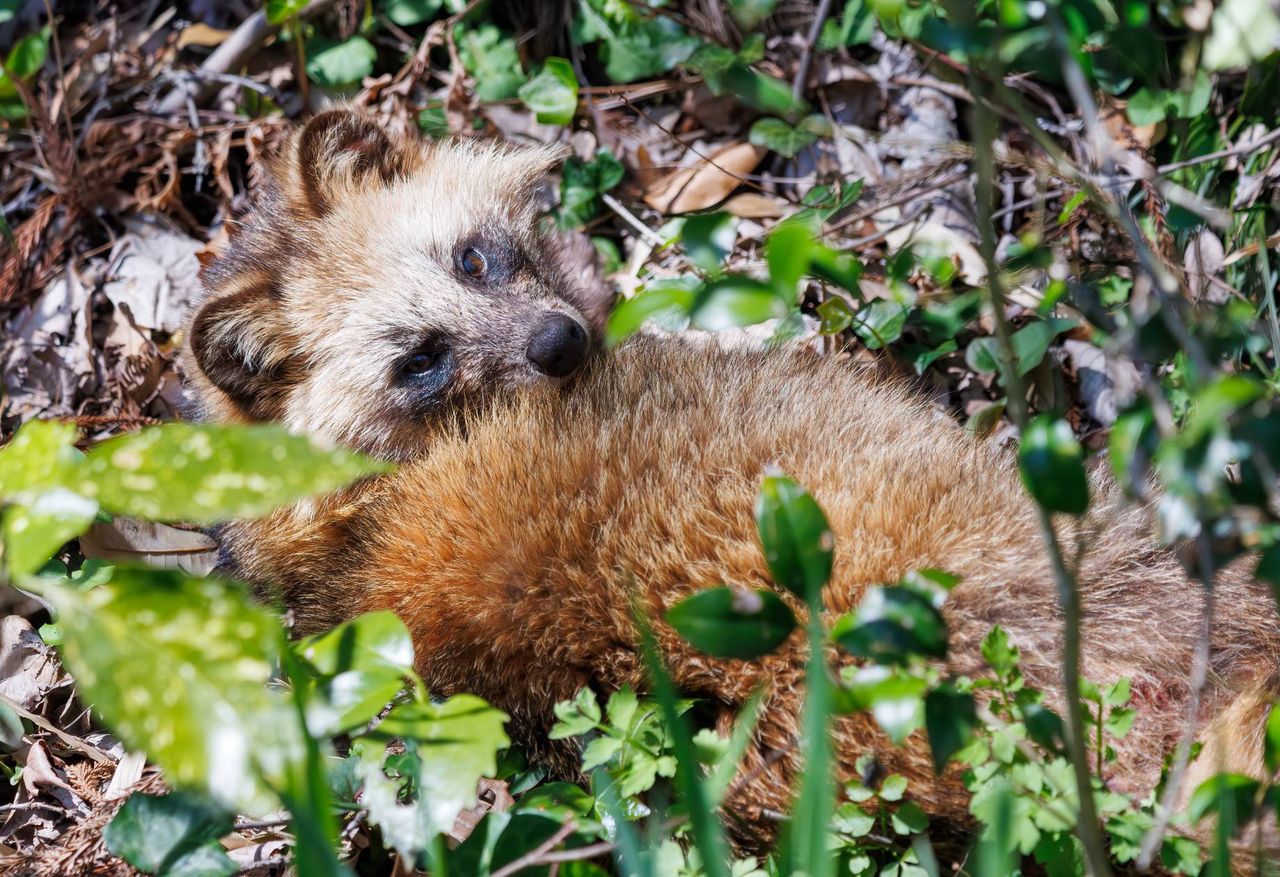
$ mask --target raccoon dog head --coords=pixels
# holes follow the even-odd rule
[[[437,144],[391,138],[371,121],[347,110],[322,112],[292,137],[274,167],[272,188],[225,255],[205,269],[206,298],[190,320],[183,365],[203,417],[231,421],[271,420],[382,456],[404,460],[426,449],[425,427],[496,393],[564,381],[581,366],[600,336],[609,301],[567,253],[567,242],[542,230],[533,193],[559,157],[558,150],[469,141]]]

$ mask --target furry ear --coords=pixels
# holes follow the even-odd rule
[[[511,148],[502,158],[502,177],[510,181],[511,191],[523,203],[536,202],[539,191],[549,184],[549,175],[568,154],[568,149],[559,143],[534,146],[523,146]]]
[[[278,321],[279,306],[267,282],[210,301],[201,308],[191,324],[188,341],[192,357],[200,372],[248,415],[257,419],[268,419],[276,413],[273,408],[278,398],[286,367],[292,356]]]
[[[291,199],[300,207],[318,218],[329,212],[336,191],[362,183],[390,184],[403,173],[404,153],[379,126],[369,119],[347,109],[333,109],[321,113],[312,118],[290,144],[288,154]]]

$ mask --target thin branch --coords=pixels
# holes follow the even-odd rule
[[[156,114],[170,115],[183,109],[189,99],[198,103],[207,99],[213,92],[216,82],[210,75],[226,74],[239,69],[276,33],[280,25],[269,22],[265,12],[260,10],[246,18],[236,29],[200,66],[194,75],[181,82],[156,105]],[[314,0],[297,16],[300,21],[316,15],[335,5],[336,0]]]
[[[550,863],[544,856],[551,854],[552,850],[570,836],[576,828],[576,822],[571,819],[566,822],[549,838],[541,844],[508,864],[492,872],[490,877],[509,877],[524,869]]]
[[[792,93],[795,100],[799,101],[803,96],[814,51],[820,36],[822,27],[830,11],[831,0],[820,0],[815,12],[811,26],[807,36],[805,48],[801,57],[793,84]]]

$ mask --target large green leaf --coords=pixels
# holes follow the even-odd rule
[[[845,616],[832,628],[832,637],[854,654],[881,663],[906,663],[916,657],[945,658],[947,649],[947,633],[945,621],[932,601],[915,589],[904,587],[877,587],[869,589],[854,613]]]
[[[714,212],[691,216],[684,220],[681,235],[681,241],[689,260],[703,271],[712,274],[719,272],[724,259],[733,249],[736,239],[737,219],[727,212]]]
[[[574,117],[578,102],[578,82],[572,66],[567,59],[556,57],[547,58],[541,71],[518,89],[518,95],[525,105],[534,111],[538,122],[555,125],[568,125]]]
[[[301,751],[301,726],[282,697],[267,688],[280,640],[279,624],[263,609],[253,604],[238,586],[215,579],[197,579],[177,571],[117,568],[111,580],[85,592],[41,579],[40,592],[54,605],[64,637],[62,654],[78,684],[81,697],[95,709],[130,749],[142,751],[162,767],[171,784],[209,793],[217,802],[240,812],[264,813],[279,806],[266,781],[276,781]]]
[[[824,513],[812,496],[802,487],[779,470],[764,477],[755,506],[757,527],[766,560],[774,581],[811,603],[816,601],[831,575],[834,552],[834,537]]]
[[[55,487],[38,494],[25,505],[11,505],[3,510],[3,540],[7,570],[15,580],[40,569],[61,546],[82,534],[94,521],[98,512],[98,503],[63,487]]]
[[[228,519],[256,517],[307,496],[329,492],[363,476],[389,470],[389,465],[343,450],[324,447],[310,438],[294,435],[277,426],[243,426],[208,424],[171,423],[103,442],[88,454],[88,471],[97,500],[110,512],[152,520],[180,520],[208,524]]]
[[[632,297],[621,302],[610,315],[606,328],[605,341],[607,346],[616,346],[636,331],[646,322],[651,321],[662,328],[677,330],[687,325],[689,313],[693,306],[694,298],[693,284],[679,279],[652,283]]]
[[[51,31],[48,26],[38,31],[24,36],[15,43],[4,64],[5,73],[17,80],[25,80],[39,72],[47,57]]]
[[[1083,450],[1067,422],[1048,413],[1034,419],[1027,427],[1022,436],[1018,456],[1021,475],[1026,488],[1041,506],[1050,511],[1081,515],[1088,509],[1089,497]]]
[[[158,877],[227,877],[238,872],[238,867],[226,854],[218,839],[233,832],[233,821],[227,811],[204,799],[178,791],[164,796],[137,794],[131,796],[103,831],[103,838],[109,850],[140,870]]]
[[[356,85],[372,74],[377,55],[375,47],[364,37],[358,34],[345,40],[337,41],[322,37],[316,37],[308,43],[309,56],[306,62],[307,76],[318,85],[333,88]]]
[[[700,290],[694,302],[691,317],[694,326],[709,331],[721,331],[726,329],[753,325],[785,316],[790,309],[789,304],[777,295],[772,287],[753,278],[740,275],[728,275],[709,283]]]
[[[326,633],[310,638],[299,644],[298,650],[315,674],[314,684],[319,697],[309,697],[307,704],[307,725],[312,734],[323,738],[365,727],[404,687],[406,678],[413,673],[413,647],[410,634],[398,617],[387,610],[362,615]]]
[[[79,431],[74,425],[55,421],[28,421],[17,432],[11,441],[0,450],[0,500],[23,503],[31,501],[40,492],[51,487],[78,487],[77,469],[84,457],[73,447]]]
[[[667,612],[666,620],[694,647],[711,655],[723,658],[752,659],[773,651],[785,641],[797,625],[794,615],[776,593],[766,589],[747,591],[721,587],[701,591],[681,601]]]
[[[369,736],[362,737],[361,773],[366,785],[362,802],[390,845],[409,857],[425,849],[435,835],[450,829],[460,809],[473,803],[479,778],[495,775],[497,752],[511,744],[503,729],[507,716],[472,695],[457,695],[439,704],[418,701],[397,705]],[[407,757],[396,762],[398,768],[408,773],[416,793],[412,800],[403,802],[400,783],[384,774],[385,742],[396,737],[405,739]]]

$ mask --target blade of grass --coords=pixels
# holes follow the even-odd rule
[[[811,877],[831,877],[835,858],[827,851],[828,829],[834,808],[835,789],[832,760],[832,749],[828,729],[833,707],[831,686],[824,649],[825,635],[821,618],[821,596],[817,596],[810,601],[808,630],[810,654],[807,670],[807,690],[802,725],[802,748],[806,756],[800,792],[787,830],[783,861],[789,865],[789,873],[803,873]]]
[[[655,695],[673,739],[673,748],[677,763],[677,789],[688,812],[694,844],[697,848],[707,877],[730,877],[728,847],[697,762],[687,718],[680,713],[674,683],[660,655],[648,620],[637,606],[635,613],[637,626],[640,633],[643,658],[652,678]]]

